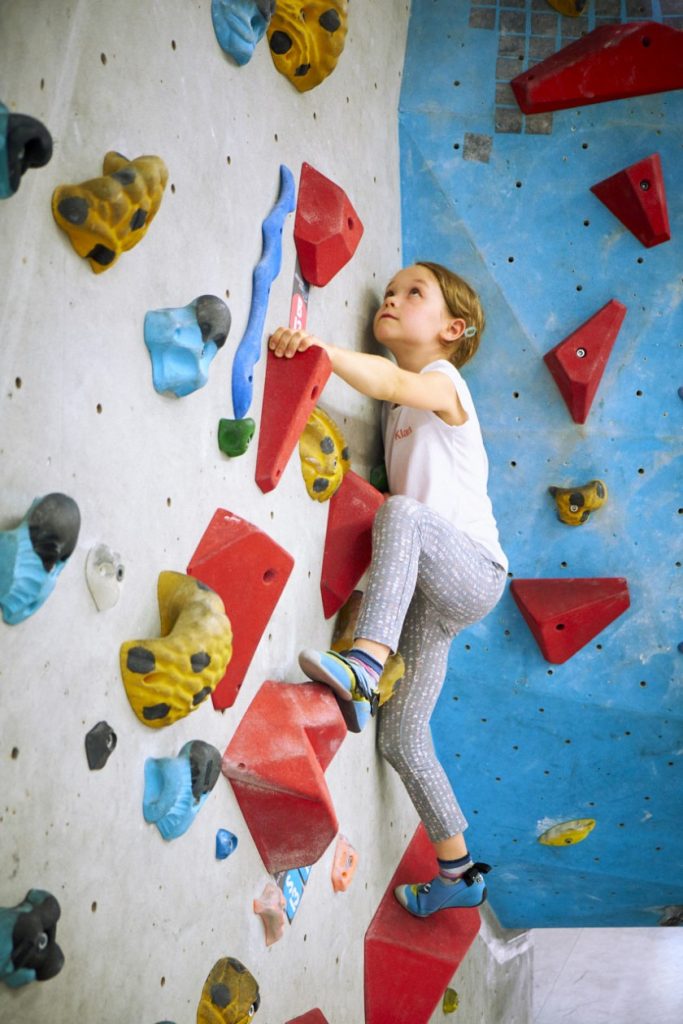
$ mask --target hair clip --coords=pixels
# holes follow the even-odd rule
[[[477,329],[474,325],[470,325],[464,329],[463,333],[464,337],[469,338],[473,337],[477,333]]]

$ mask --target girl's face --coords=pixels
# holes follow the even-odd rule
[[[443,344],[455,341],[464,327],[464,322],[454,318],[448,309],[436,278],[426,267],[415,265],[403,269],[394,276],[387,287],[383,301],[374,318],[373,327],[376,340],[394,353],[395,347],[415,349],[419,348],[443,356],[444,351]]]

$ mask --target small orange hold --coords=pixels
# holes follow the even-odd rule
[[[334,892],[346,891],[351,883],[358,863],[358,854],[346,837],[340,834],[337,839],[333,862],[331,875]]]
[[[268,882],[259,898],[254,899],[253,904],[254,913],[258,914],[262,919],[264,925],[266,946],[270,946],[279,940],[284,934],[286,915],[285,911],[286,903],[283,893],[274,882]]]

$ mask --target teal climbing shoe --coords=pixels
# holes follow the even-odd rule
[[[400,885],[394,891],[396,898],[407,911],[418,917],[426,917],[440,910],[477,907],[486,900],[487,890],[483,876],[490,871],[490,865],[475,862],[456,882],[449,882],[438,876],[428,883],[413,885]]]
[[[351,665],[343,655],[333,651],[319,651],[312,649],[303,649],[299,655],[299,665],[310,680],[326,684],[338,699],[339,706],[349,731],[360,732],[376,712],[379,701],[378,691],[370,689],[366,679],[361,677],[361,672]]]

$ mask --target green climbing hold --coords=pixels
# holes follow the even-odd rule
[[[444,1014],[449,1014],[454,1012],[458,1009],[459,1003],[459,999],[456,991],[450,987],[445,990],[442,1006],[442,1010]]]
[[[370,482],[375,488],[383,493],[389,492],[389,486],[387,473],[385,464],[381,463],[372,469],[370,475]]]
[[[236,420],[220,419],[218,427],[218,445],[221,451],[228,456],[235,457],[243,454],[247,449],[255,431],[255,421],[250,417]]]

